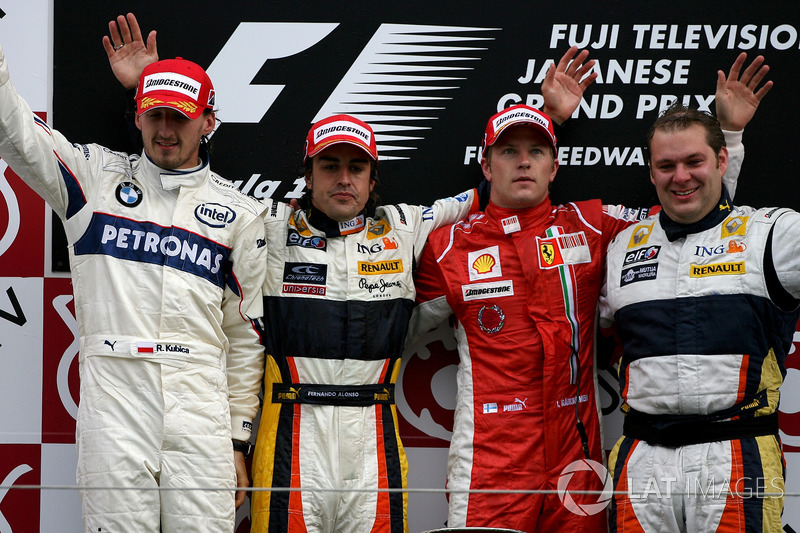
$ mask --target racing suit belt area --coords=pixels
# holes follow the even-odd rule
[[[466,216],[476,203],[472,192],[453,199],[437,201],[431,208],[404,205],[379,207],[374,218],[362,215],[346,223],[336,223],[317,210],[294,212],[284,204],[271,204],[266,226],[270,253],[265,295],[265,330],[262,335],[266,351],[265,398],[254,460],[254,486],[303,488],[301,492],[256,492],[251,510],[253,531],[384,531],[401,532],[407,530],[406,495],[399,493],[355,492],[351,490],[405,488],[407,461],[399,436],[394,401],[394,388],[414,297],[412,269],[431,230]]]
[[[775,304],[770,285],[772,231],[799,236],[796,226],[775,227],[787,210],[736,207],[713,214],[693,231],[669,239],[661,217],[652,217],[620,234],[609,248],[606,287],[600,306],[603,325],[615,320],[625,349],[620,365],[620,385],[625,407],[634,417],[611,455],[616,490],[639,492],[654,480],[661,491],[666,477],[679,481],[673,490],[689,493],[688,497],[675,496],[669,505],[651,498],[615,497],[612,515],[618,530],[663,531],[665,521],[688,526],[714,532],[736,524],[739,531],[780,531],[781,498],[747,496],[783,492],[783,467],[776,422],[780,386],[785,372],[784,362],[798,318],[798,311],[787,311]],[[692,495],[718,488],[725,481],[733,492],[710,501]],[[660,440],[664,427],[682,438],[667,443]],[[688,432],[681,428],[706,425],[704,432]],[[694,470],[695,466],[714,464],[713,469]]]
[[[603,462],[593,360],[594,314],[601,281],[603,252],[611,237],[635,219],[621,219],[622,209],[604,206],[598,200],[555,207],[547,200],[532,210],[506,210],[490,204],[485,214],[472,215],[469,220],[433,233],[419,266],[417,281],[419,307],[411,326],[424,331],[427,311],[443,296],[458,319],[456,330],[460,359],[458,400],[448,466],[448,489],[556,489],[558,477],[567,464],[585,458],[576,424],[576,407],[587,433],[590,459]],[[569,523],[600,531],[604,526],[603,514],[582,518],[566,509],[555,496],[458,494],[450,494],[448,525],[502,527],[532,531],[559,530]],[[600,489],[600,480],[593,476],[573,478],[574,488]],[[572,359],[572,346],[576,346],[578,361]],[[628,209],[626,216],[640,216]]]
[[[77,421],[78,481],[82,487],[186,487],[207,486],[236,487],[230,437],[246,438],[258,407],[259,371],[263,366],[263,351],[250,318],[260,317],[262,306],[260,286],[265,268],[262,204],[239,193],[234,186],[210,171],[207,159],[194,171],[164,171],[146,158],[114,152],[97,144],[74,145],[34,115],[9,82],[6,63],[0,62],[0,131],[14,133],[0,136],[0,155],[19,176],[46,200],[64,222],[69,247],[76,315],[81,341],[79,364],[81,395]],[[232,529],[234,517],[233,492],[177,492],[160,500],[158,491],[87,490],[81,493],[86,531],[204,531]]]

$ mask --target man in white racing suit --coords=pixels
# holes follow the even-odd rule
[[[85,531],[233,531],[237,477],[231,439],[247,440],[257,411],[264,355],[252,320],[262,315],[261,291],[266,261],[262,206],[211,171],[202,140],[214,127],[214,88],[203,68],[180,58],[153,63],[142,72],[137,97],[137,126],[143,131],[144,155],[121,154],[95,144],[73,144],[33,114],[11,84],[5,59],[0,49],[0,157],[52,207],[64,223],[68,242],[80,342],[79,372],[81,384],[77,426],[78,474]],[[117,35],[112,47],[124,46]],[[236,458],[244,472],[244,456]]]
[[[778,433],[779,389],[786,371],[784,363],[800,312],[800,214],[787,209],[735,206],[721,181],[730,161],[719,124],[709,115],[676,104],[657,119],[648,137],[650,175],[664,211],[621,232],[608,248],[606,280],[601,294],[601,326],[615,322],[623,347],[619,375],[625,421],[622,435],[608,459],[615,492],[611,513],[613,531],[782,532],[784,465]]]
[[[274,202],[265,217],[269,250],[267,280],[264,288],[266,369],[264,403],[253,466],[255,487],[304,489],[292,492],[255,492],[251,509],[252,531],[407,531],[406,494],[373,491],[406,487],[407,461],[398,432],[394,387],[414,298],[413,269],[432,230],[462,218],[478,208],[475,190],[435,202],[430,208],[403,204],[377,207],[375,192],[378,157],[374,133],[369,125],[350,115],[336,115],[315,123],[308,134],[305,153],[307,194],[299,210]]]

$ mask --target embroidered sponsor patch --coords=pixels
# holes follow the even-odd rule
[[[707,265],[690,265],[690,277],[695,278],[723,275],[738,275],[746,273],[745,261],[740,261],[738,262],[719,263]]]
[[[286,245],[289,246],[298,246],[304,248],[315,249],[325,251],[327,247],[327,241],[324,237],[318,236],[311,236],[309,237],[301,235],[298,231],[289,228]]]
[[[736,235],[744,236],[746,233],[746,229],[749,216],[733,216],[735,217],[730,217],[723,222],[721,229],[721,238],[724,239]]]
[[[657,279],[658,263],[646,265],[636,266],[630,268],[624,269],[621,274],[620,285],[622,287],[637,282],[651,280]]]
[[[404,272],[402,260],[396,260],[373,262],[368,262],[358,261],[358,273],[361,275],[369,275],[392,274]]]
[[[381,220],[368,228],[367,234],[367,238],[371,240],[382,237],[391,231],[392,229],[389,223],[385,220]]]
[[[479,310],[477,318],[480,329],[488,334],[493,334],[499,332],[504,325],[505,319],[506,318],[503,310],[497,305],[492,305],[490,306],[484,306]]]
[[[470,281],[477,281],[490,278],[502,277],[502,272],[499,255],[499,246],[493,246],[468,253],[467,262],[467,267]]]
[[[508,234],[520,231],[521,229],[521,225],[517,216],[513,216],[501,220],[502,227],[505,234]]]
[[[360,215],[350,220],[338,223],[340,235],[347,235],[361,231],[365,225],[365,220],[363,215]]]
[[[125,181],[119,184],[116,189],[115,196],[118,202],[124,206],[133,208],[141,204],[143,198],[143,194],[140,188],[132,182]]]
[[[630,239],[629,243],[627,247],[629,249],[633,248],[647,244],[649,237],[652,232],[653,227],[654,223],[650,223],[652,224],[646,225],[640,224],[636,226]]]
[[[462,293],[464,301],[468,301],[480,299],[495,298],[514,295],[513,280],[502,280],[502,281],[462,285]]]
[[[285,294],[300,294],[305,295],[326,296],[326,286],[293,284],[288,284],[284,283],[281,291]]]
[[[580,232],[545,238],[537,237],[537,248],[539,252],[539,266],[543,269],[553,268],[567,264],[578,264],[591,262],[591,253],[584,232]]]
[[[325,285],[327,280],[327,265],[315,263],[304,263],[286,262],[284,268],[283,279],[284,283],[294,283],[320,285]]]
[[[232,209],[226,206],[216,203],[204,203],[197,206],[194,211],[195,217],[201,222],[213,228],[222,228],[236,219],[236,212]]]
[[[626,253],[624,260],[623,265],[627,266],[638,263],[657,259],[661,248],[660,246],[651,246],[646,248],[642,248]]]

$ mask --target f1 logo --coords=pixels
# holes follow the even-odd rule
[[[242,22],[209,67],[207,71],[215,86],[218,107],[224,109],[226,122],[241,123],[259,123],[286,85],[251,85],[251,82],[267,60],[288,57],[310,48],[330,34],[339,24],[335,23],[266,23]]]

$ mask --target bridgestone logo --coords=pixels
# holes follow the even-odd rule
[[[314,133],[314,139],[316,143],[329,136],[338,135],[347,135],[356,136],[367,145],[369,145],[371,140],[371,135],[369,131],[352,123],[344,121],[338,121],[326,125],[318,129]]]
[[[493,287],[495,288],[472,289],[468,289],[465,293],[465,297],[488,295],[491,295],[501,293],[510,293],[510,287]]]
[[[142,94],[146,94],[149,92],[160,90],[166,90],[174,92],[182,93],[191,97],[197,100],[201,86],[199,82],[189,77],[174,73],[161,73],[148,76],[144,79],[143,84]]]
[[[493,126],[496,133],[506,122],[513,121],[517,121],[514,119],[521,119],[533,121],[541,125],[545,128],[549,128],[549,124],[544,118],[537,114],[522,110],[517,110],[500,116],[495,120]]]
[[[472,284],[468,285],[462,285],[462,293],[464,301],[480,299],[495,298],[514,295],[513,284],[512,280],[503,280],[497,282]]]

